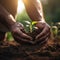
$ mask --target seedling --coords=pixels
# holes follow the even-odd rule
[[[26,28],[25,29],[29,28],[27,29],[30,29],[25,31],[27,32],[31,32],[31,34],[36,27],[35,28],[35,24],[38,22],[34,21],[29,22],[31,21],[25,21],[26,25]]]
[[[24,25],[24,29],[25,31],[23,32],[32,37],[32,41],[29,41],[29,43],[34,44],[36,43],[35,38],[41,31],[40,28],[39,30],[37,26],[36,28],[36,24],[39,22],[35,21],[22,21],[24,22],[20,22]]]

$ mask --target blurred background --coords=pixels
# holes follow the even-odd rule
[[[60,0],[41,0],[43,8],[44,16],[46,21],[51,27],[53,38],[57,40],[58,41],[60,41]],[[27,20],[31,21],[31,20],[26,12],[23,2],[20,0],[18,0],[18,6],[17,11],[16,20],[24,24],[25,24],[24,21],[29,21]],[[8,32],[7,40],[12,40],[12,37],[10,32]]]

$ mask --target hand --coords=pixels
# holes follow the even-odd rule
[[[25,33],[23,25],[20,23],[16,22],[12,27],[11,29],[12,33],[13,36],[16,41],[20,43],[21,42],[28,42],[32,40],[32,38],[26,34],[25,35],[24,31]]]
[[[35,41],[35,43],[40,41],[43,42],[47,40],[49,39],[47,38],[49,38],[51,34],[50,30],[50,26],[45,22],[39,21],[41,22],[39,22],[35,25],[38,27],[38,31],[40,28],[41,32],[36,36]]]

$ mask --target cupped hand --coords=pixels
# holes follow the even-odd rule
[[[43,42],[49,39],[51,34],[50,27],[46,22],[38,21],[40,22],[37,22],[36,26],[37,26],[40,31],[41,29],[41,32],[37,35],[35,39],[35,43],[40,41]]]
[[[31,37],[26,34],[25,35],[24,27],[21,23],[17,22],[12,26],[12,29],[11,27],[12,34],[15,40],[19,43],[22,41],[23,42],[29,42],[33,39]]]

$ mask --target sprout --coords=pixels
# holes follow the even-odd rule
[[[32,32],[34,27],[36,26],[34,26],[37,22],[36,21],[32,21],[30,24],[30,32]]]
[[[34,28],[35,29],[35,28],[38,28],[34,26],[37,22],[36,21],[32,21],[30,22],[30,21],[25,21],[26,24],[26,29],[29,28],[29,31],[32,32]],[[26,31],[27,31],[27,30]]]

